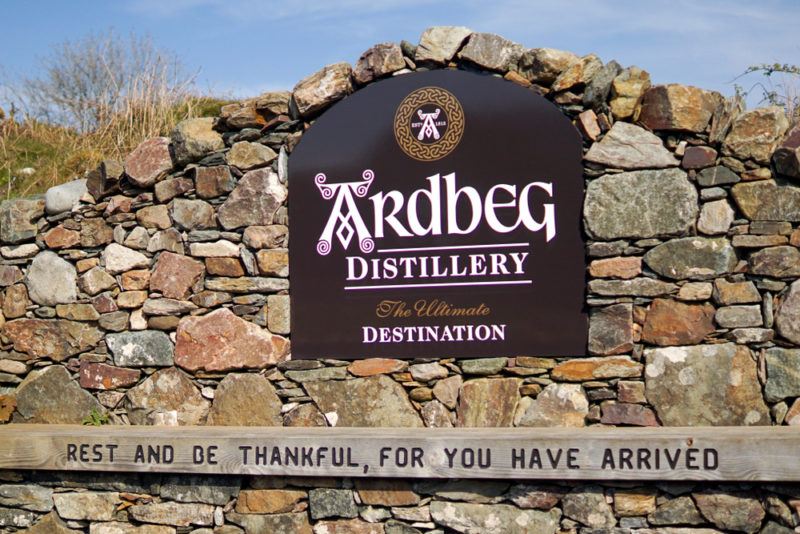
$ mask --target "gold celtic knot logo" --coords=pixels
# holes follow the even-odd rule
[[[464,131],[465,119],[462,107],[453,94],[439,87],[424,87],[414,91],[404,98],[397,109],[394,120],[394,133],[399,146],[411,158],[422,161],[433,161],[443,158],[454,150],[461,140]]]

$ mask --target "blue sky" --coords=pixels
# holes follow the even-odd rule
[[[595,52],[605,61],[615,59],[624,66],[636,65],[650,72],[655,83],[684,83],[733,94],[733,79],[749,65],[763,62],[800,63],[800,40],[797,27],[800,16],[800,0],[572,0],[568,2],[529,0],[340,0],[103,0],[4,0],[0,5],[3,30],[0,34],[0,72],[7,80],[37,74],[37,59],[45,55],[53,44],[111,28],[122,34],[132,31],[152,38],[157,45],[177,53],[188,68],[198,71],[198,87],[234,96],[249,96],[275,88],[291,89],[295,82],[326,64],[342,60],[354,63],[362,51],[377,42],[408,40],[416,43],[423,28],[433,25],[465,25],[475,30],[497,33],[529,47],[555,47],[581,54]],[[738,81],[747,88],[756,80],[752,78]]]

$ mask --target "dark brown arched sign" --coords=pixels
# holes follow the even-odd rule
[[[291,285],[292,351],[294,358],[430,357],[441,356],[585,355],[587,330],[583,301],[585,282],[584,245],[580,228],[582,193],[581,139],[570,121],[551,103],[531,91],[502,79],[461,71],[444,70],[403,75],[373,84],[333,106],[312,125],[290,157]]]

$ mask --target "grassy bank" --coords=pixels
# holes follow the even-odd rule
[[[0,199],[41,193],[55,185],[79,178],[88,170],[93,168],[103,159],[121,159],[142,141],[150,137],[169,134],[177,123],[187,118],[218,115],[221,106],[229,101],[210,97],[189,97],[176,106],[164,107],[147,103],[129,105],[126,109],[110,118],[94,131],[81,133],[69,128],[30,119],[20,122],[10,119],[0,122]]]

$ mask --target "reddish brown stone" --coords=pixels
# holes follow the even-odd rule
[[[625,378],[640,377],[643,365],[626,356],[615,356],[602,358],[584,358],[569,360],[556,366],[551,373],[551,378],[555,380],[574,381],[587,381],[614,378]]]
[[[125,272],[121,276],[121,284],[123,289],[127,291],[140,290],[147,289],[150,281],[150,270],[133,270]]]
[[[357,360],[351,363],[348,367],[348,371],[355,376],[364,377],[382,374],[388,374],[402,371],[407,368],[407,363],[400,360],[381,358],[368,358],[370,359]]]
[[[669,299],[656,299],[652,304],[647,314],[642,335],[642,339],[646,342],[662,346],[689,345],[700,343],[706,336],[714,331],[713,319],[715,311],[714,307],[708,303],[702,304],[687,304]]]
[[[4,423],[9,421],[16,407],[16,401],[14,396],[8,395],[0,395],[0,423]]]
[[[85,351],[94,346],[102,339],[103,335],[98,329],[79,322],[63,320],[19,319],[6,323],[3,329],[3,333],[13,344],[15,350],[29,355],[31,359],[36,358],[49,358],[55,361],[61,361],[71,356]]]
[[[483,379],[468,380],[462,385],[457,412],[457,427],[507,427],[512,426],[514,414],[520,398],[519,389],[522,381],[516,378],[496,379]]]
[[[113,229],[101,218],[90,218],[82,221],[81,226],[81,246],[89,248],[102,246],[113,242]]]
[[[177,341],[175,349],[175,363],[188,370],[224,371],[247,368],[263,368],[284,360],[289,352],[289,341],[281,336],[274,335],[256,325],[234,315],[230,310],[224,308],[203,316],[191,317],[184,317],[179,324],[177,332]]]
[[[795,229],[792,233],[790,237],[790,243],[791,245],[796,247],[800,247],[800,229]]]
[[[221,165],[212,167],[199,167],[195,169],[195,185],[197,196],[204,199],[215,198],[230,192],[234,189],[236,182],[231,174],[228,166]]]
[[[118,309],[116,302],[111,293],[105,292],[107,293],[102,293],[92,298],[92,304],[99,313],[109,313],[117,311]]]
[[[2,310],[6,319],[12,319],[24,316],[27,308],[31,303],[28,297],[27,287],[23,284],[16,284],[6,289],[3,301]]]
[[[244,276],[245,272],[243,266],[238,258],[210,257],[205,259],[205,266],[209,275],[232,277],[237,277]]]
[[[132,385],[137,383],[141,374],[140,370],[117,367],[101,363],[95,363],[81,362],[80,371],[80,386],[86,389],[109,390]]]
[[[642,405],[608,401],[601,404],[602,415],[600,423],[614,425],[649,426],[660,426],[653,411],[649,408]]]
[[[312,403],[305,403],[296,407],[287,413],[284,417],[284,426],[293,427],[322,427],[327,426],[326,420],[324,416],[316,406]]]
[[[712,148],[703,146],[693,146],[686,149],[681,165],[685,169],[700,169],[712,166],[715,163],[717,155],[717,151]]]
[[[382,43],[374,46],[361,55],[353,70],[353,77],[357,83],[364,85],[374,80],[385,76],[406,67],[406,64],[400,46],[395,43]]]
[[[173,167],[173,162],[170,147],[170,140],[166,137],[155,137],[143,142],[125,158],[125,172],[133,183],[140,187],[150,187],[169,173]]]
[[[67,229],[60,225],[47,232],[44,236],[44,241],[48,248],[55,249],[62,249],[71,247],[77,245],[80,241],[80,233],[76,231]]]
[[[706,128],[718,103],[721,99],[719,95],[694,87],[675,84],[653,86],[642,96],[642,104],[638,119],[640,123],[650,130],[671,130],[697,132],[703,132]]]
[[[614,278],[629,279],[634,278],[641,273],[642,257],[615,257],[613,258],[605,258],[592,261],[589,267],[589,272],[591,276],[601,278]]]
[[[167,203],[172,199],[185,193],[191,191],[194,187],[194,183],[189,178],[175,178],[173,179],[167,179],[156,184],[154,191],[157,200],[162,203]]]
[[[274,514],[285,513],[294,511],[298,504],[303,500],[307,498],[306,492],[294,490],[272,489],[246,489],[239,492],[235,510],[238,513],[249,514]]]
[[[386,506],[411,506],[419,504],[421,498],[412,491],[411,485],[408,481],[400,480],[396,480],[366,479],[360,478],[355,480],[355,485],[359,495],[363,504],[369,505]]]
[[[0,265],[0,287],[4,287],[9,286],[21,281],[23,278],[23,273],[18,267],[10,265]]]
[[[202,263],[189,257],[164,251],[159,257],[156,267],[150,280],[150,290],[160,292],[167,298],[180,299],[188,298],[192,287],[198,280],[204,271]]]
[[[590,109],[579,114],[576,121],[579,129],[585,138],[591,141],[596,141],[601,134],[601,130],[599,126],[596,113]]]

